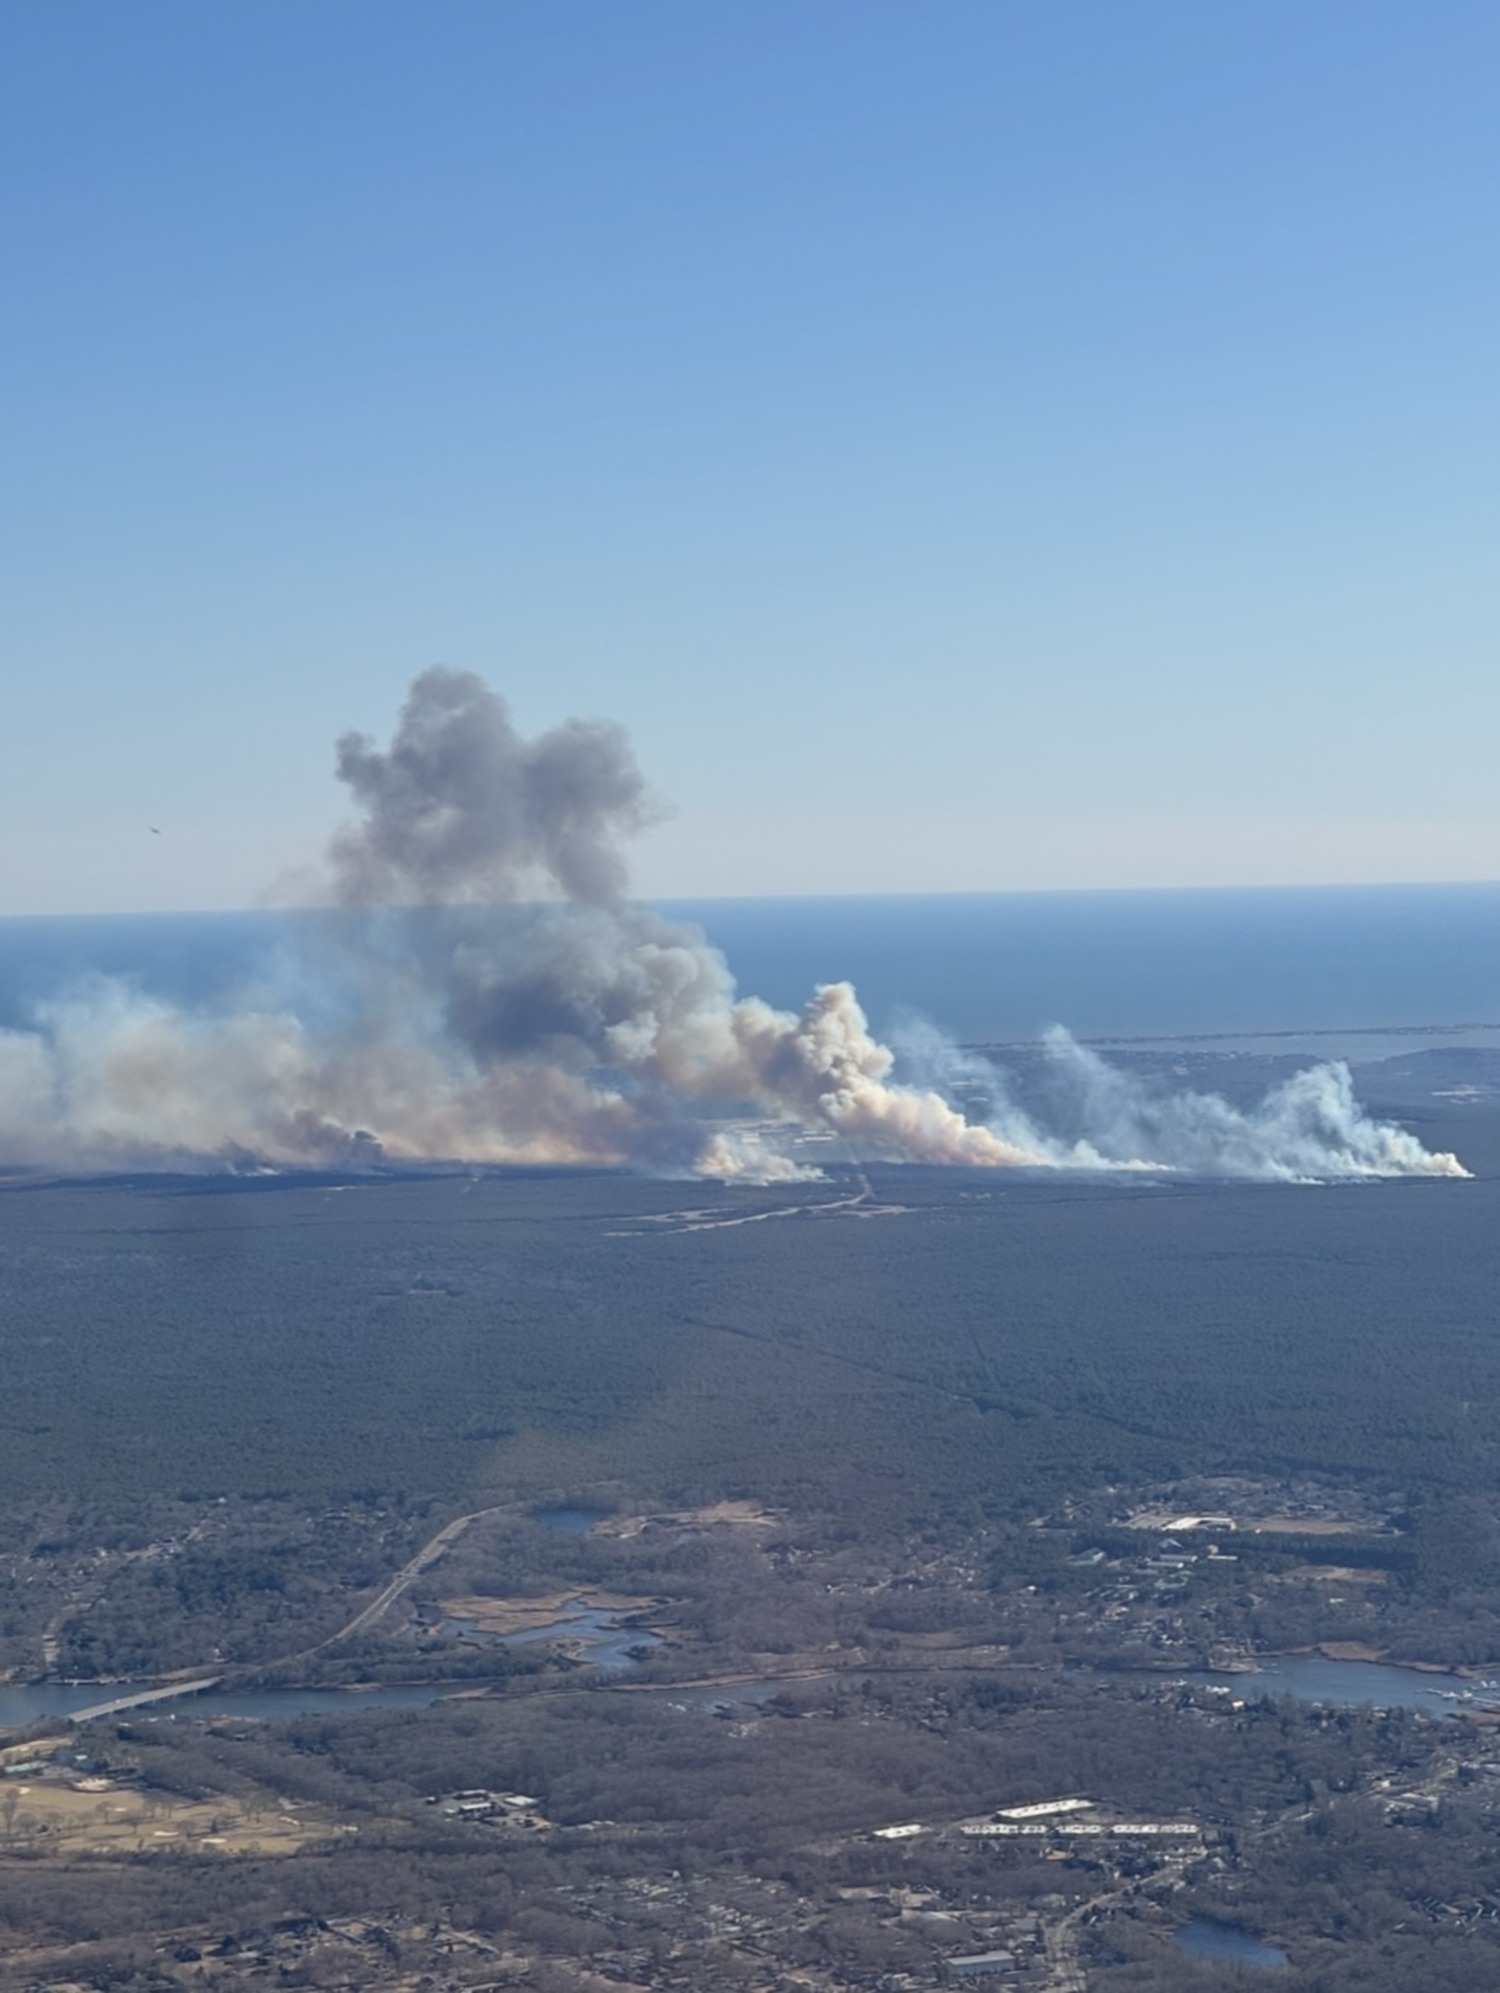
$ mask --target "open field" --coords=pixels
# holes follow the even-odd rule
[[[71,1779],[7,1779],[0,1791],[0,1855],[33,1857],[120,1856],[187,1851],[207,1855],[288,1856],[341,1830],[334,1820],[318,1808],[295,1807],[263,1794],[251,1799],[218,1794],[200,1801],[138,1790],[103,1777]]]
[[[473,1624],[481,1632],[502,1636],[533,1631],[550,1626],[576,1609],[616,1616],[638,1616],[660,1607],[664,1601],[647,1597],[634,1597],[592,1588],[581,1591],[565,1588],[535,1598],[505,1599],[482,1596],[449,1597],[440,1602],[445,1615]]]

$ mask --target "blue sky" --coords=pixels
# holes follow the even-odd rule
[[[6,0],[0,5],[1,505],[0,912],[240,905],[313,850],[340,815],[331,742],[348,725],[385,735],[409,678],[439,660],[485,674],[530,729],[578,711],[622,718],[672,818],[641,848],[638,881],[652,893],[923,890],[1499,876],[1500,510],[1497,9],[1475,3],[880,0],[408,0]]]

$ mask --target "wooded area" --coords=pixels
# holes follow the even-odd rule
[[[1245,1675],[1215,1693],[1172,1686],[1183,1670],[1317,1645],[1500,1672],[1500,1356],[1494,1337],[1500,1178],[1337,1187],[1069,1182],[890,1168],[810,1186],[720,1189],[596,1174],[10,1185],[0,1193],[0,1664],[16,1679],[150,1680],[175,1667],[259,1685],[430,1682],[480,1699],[260,1723],[174,1711],[131,1714],[78,1733],[99,1777],[157,1810],[132,1846],[84,1855],[54,1845],[34,1794],[0,1815],[0,1926],[14,1986],[464,1985],[745,1987],[925,1988],[964,1947],[1010,1946],[1018,1985],[1061,1986],[1072,1970],[1101,1992],[1242,1984],[1241,1969],[1176,1953],[1170,1932],[1192,1914],[1275,1935],[1288,1988],[1488,1987],[1500,1971],[1500,1758],[1489,1722],[1269,1704]],[[965,1817],[1081,1791],[1119,1815],[1193,1823],[1180,1856],[964,1839]],[[622,1677],[555,1643],[517,1647],[454,1616],[453,1601],[626,1600],[646,1642]],[[245,1841],[301,1806],[297,1860],[215,1851],[204,1817]],[[458,1819],[450,1795],[505,1787],[537,1801],[538,1825]],[[1173,1534],[1136,1516],[1237,1508],[1230,1526]],[[424,1566],[412,1562],[451,1518],[476,1518]],[[343,1628],[401,1575],[388,1611],[344,1637]],[[537,1520],[559,1503],[590,1511],[577,1528]],[[871,1836],[905,1820],[923,1831],[894,1843]]]

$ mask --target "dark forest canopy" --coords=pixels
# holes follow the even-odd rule
[[[761,1191],[568,1173],[333,1182],[153,1180],[11,1188],[0,1195],[0,1494],[11,1500],[53,1495],[293,1493],[318,1498],[377,1488],[463,1502],[496,1490],[625,1478],[643,1497],[697,1499],[736,1491],[823,1508],[975,1502],[1002,1512],[1064,1486],[1209,1472],[1318,1470],[1437,1490],[1486,1487],[1500,1477],[1500,1357],[1492,1322],[1500,1263],[1500,1181],[1303,1187],[1043,1182],[981,1172],[876,1170],[870,1205],[842,1211],[852,1180]]]

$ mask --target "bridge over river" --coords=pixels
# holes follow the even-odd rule
[[[68,1720],[77,1723],[95,1720],[165,1701],[196,1694],[218,1686],[225,1677],[221,1675],[195,1679],[125,1695],[99,1704],[68,1712]]]

